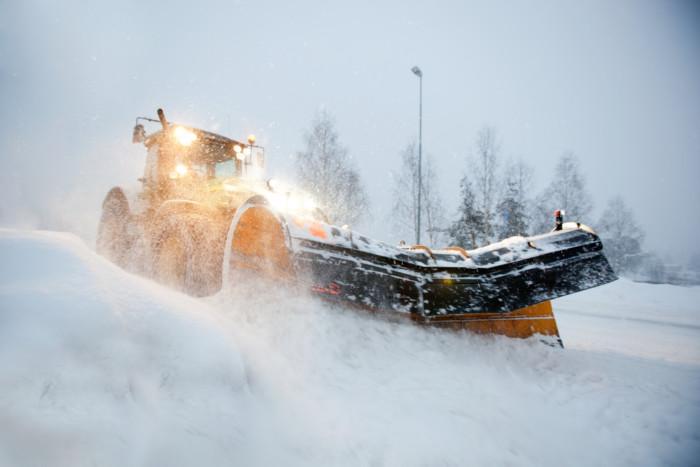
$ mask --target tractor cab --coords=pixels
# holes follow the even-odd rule
[[[148,148],[143,180],[144,188],[151,192],[155,190],[164,198],[170,198],[177,194],[181,196],[183,189],[189,190],[217,184],[217,181],[234,178],[256,180],[262,180],[264,174],[265,160],[264,148],[256,145],[254,135],[249,136],[247,144],[217,134],[183,125],[167,122],[160,108],[158,114],[159,120],[139,117],[134,128],[133,143],[142,143]],[[162,123],[162,129],[147,136],[140,120]]]

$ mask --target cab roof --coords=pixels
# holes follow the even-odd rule
[[[164,145],[164,139],[171,135],[175,128],[180,127],[197,134],[197,139],[186,150],[192,154],[197,154],[208,160],[215,162],[221,162],[232,158],[234,154],[234,146],[238,145],[244,148],[247,144],[221,135],[197,128],[175,123],[169,123],[169,130],[159,130],[147,136],[144,142],[145,146],[149,148],[155,144],[159,144]],[[172,144],[178,144],[173,141]]]

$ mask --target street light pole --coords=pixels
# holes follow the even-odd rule
[[[416,233],[416,244],[420,244],[421,224],[422,178],[422,79],[423,75],[421,70],[418,66],[414,66],[411,70],[419,79],[419,135],[418,174],[418,190],[417,211],[416,220],[417,218]]]

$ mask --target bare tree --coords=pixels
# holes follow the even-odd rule
[[[434,169],[433,160],[431,156],[427,155],[423,169],[423,187],[422,191],[423,195],[422,210],[425,221],[425,232],[431,246],[439,246],[444,238],[446,221],[443,202],[439,192],[439,185],[437,176]]]
[[[415,143],[410,143],[401,153],[401,164],[398,174],[394,175],[392,218],[395,227],[404,235],[408,235],[411,240],[416,237],[417,221],[418,189],[418,158]],[[437,177],[432,163],[432,159],[428,154],[423,161],[422,179],[421,214],[423,221],[421,228],[421,236],[428,239],[429,245],[434,246],[442,240],[444,229],[445,220],[442,200],[439,194]]]
[[[473,175],[477,209],[483,213],[484,220],[481,226],[480,240],[487,244],[494,239],[495,206],[499,190],[497,176],[499,145],[495,128],[485,127],[478,132],[476,140],[476,151],[470,168]]]
[[[296,154],[296,162],[297,177],[302,188],[315,196],[332,223],[355,224],[366,214],[368,207],[368,199],[361,181],[359,173],[354,166],[346,148],[340,144],[333,116],[323,109],[315,115],[311,125],[311,129],[304,135],[305,149]]]
[[[401,236],[407,236],[411,240],[415,237],[417,222],[417,206],[418,190],[417,161],[415,148],[415,144],[411,143],[400,153],[401,161],[398,173],[392,174],[393,186],[392,223]]]
[[[636,221],[633,213],[621,196],[616,196],[609,201],[596,227],[602,239],[606,255],[615,271],[619,273],[630,273],[639,267],[643,255],[641,247],[644,237],[644,233]]]
[[[565,209],[567,219],[584,222],[589,218],[592,210],[592,198],[586,186],[585,177],[581,174],[579,161],[576,155],[568,151],[561,156],[555,169],[554,178],[549,185],[537,198],[535,202],[535,209],[533,214],[535,231],[540,232],[550,230],[553,224],[553,212],[557,209]]]

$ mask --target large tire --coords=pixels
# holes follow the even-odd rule
[[[221,286],[221,272],[223,244],[223,236],[218,225],[206,216],[194,213],[173,213],[163,217],[152,227],[151,244],[152,272],[155,279],[166,285],[194,296],[206,296],[217,292]]]
[[[103,202],[102,213],[98,229],[96,248],[97,252],[121,267],[126,268],[128,264],[129,251],[133,243],[129,231],[129,224],[131,220],[131,214],[127,198],[121,188],[115,187],[109,191]]]

